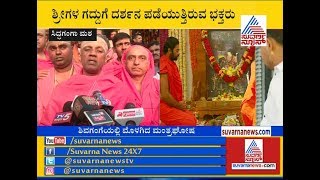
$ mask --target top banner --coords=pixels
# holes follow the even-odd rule
[[[40,0],[38,3],[38,12],[37,16],[38,22],[38,28],[83,28],[132,29],[168,29],[172,28],[177,29],[241,29],[241,15],[264,15],[267,17],[266,24],[268,29],[283,29],[283,14],[283,0],[255,1],[166,1],[102,1],[97,0],[87,1],[52,1]]]

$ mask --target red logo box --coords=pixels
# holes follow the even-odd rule
[[[227,138],[226,141],[226,171],[227,175],[230,174],[234,175],[237,174],[243,174],[241,175],[248,174],[257,175],[261,174],[262,175],[266,174],[275,175],[280,175],[280,169],[283,163],[280,164],[280,137],[256,138],[251,138]],[[254,161],[250,162],[246,161],[246,157],[251,153],[253,155],[258,154],[253,150],[258,148],[258,146],[254,147],[246,145],[246,139],[247,139],[247,144],[257,144],[249,142],[255,141],[257,142],[262,141],[263,145],[259,145],[259,151],[263,152],[262,161]]]

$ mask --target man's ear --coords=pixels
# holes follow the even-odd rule
[[[269,37],[268,39],[267,37],[267,45],[269,52],[275,51],[274,50],[274,39],[273,39]]]

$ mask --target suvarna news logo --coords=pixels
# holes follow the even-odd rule
[[[267,44],[266,37],[267,39],[266,31],[267,33],[266,26],[266,16],[264,15],[241,15],[241,46],[266,46]]]
[[[245,139],[245,162],[263,162],[263,139]]]

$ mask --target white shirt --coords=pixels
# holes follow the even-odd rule
[[[262,120],[260,124],[260,126],[283,126],[283,61],[276,66],[275,66],[273,74],[273,77],[270,83],[268,94],[267,98],[264,104],[264,115]]]
[[[160,80],[160,74],[158,73],[157,72],[155,76],[152,77],[159,80]]]

